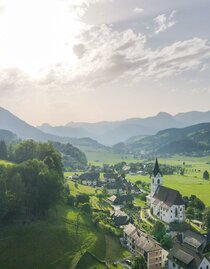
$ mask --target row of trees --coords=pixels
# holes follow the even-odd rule
[[[61,158],[60,154],[55,150],[51,144],[45,143],[37,143],[31,140],[30,141],[26,141],[19,144],[10,149],[10,160],[15,161],[16,164],[5,166],[0,166],[0,223],[10,223],[19,220],[31,219],[46,216],[49,209],[55,205],[63,193],[64,184]]]

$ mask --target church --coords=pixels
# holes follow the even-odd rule
[[[150,204],[151,211],[153,215],[154,215],[161,220],[166,223],[181,223],[185,222],[185,207],[181,194],[176,190],[162,186],[163,182],[163,178],[162,171],[161,173],[159,166],[157,158],[155,164],[151,177],[151,192],[149,196],[147,197]]]

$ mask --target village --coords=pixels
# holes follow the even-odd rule
[[[103,192],[98,196],[111,206],[108,213],[100,212],[96,212],[93,219],[100,223],[100,218],[105,218],[109,219],[113,226],[112,230],[119,238],[121,245],[131,253],[131,258],[124,261],[123,268],[131,268],[131,260],[138,260],[142,264],[142,268],[154,269],[155,268],[183,269],[187,268],[194,269],[210,269],[210,234],[194,229],[202,223],[195,220],[191,223],[186,216],[186,203],[179,191],[164,186],[163,174],[159,167],[158,158],[155,162],[151,171],[150,182],[150,186],[141,183],[135,184],[126,179],[126,171],[130,168],[125,165],[123,167],[125,174],[120,175],[113,169],[107,170],[103,175],[104,180],[100,180],[100,171],[87,171],[83,173],[75,173],[71,176],[67,176],[68,181],[74,182],[75,187],[79,184],[87,186],[91,186]],[[139,168],[138,173],[145,173],[144,169]],[[137,204],[134,202],[140,199],[142,203]],[[117,262],[113,264],[117,265]]]

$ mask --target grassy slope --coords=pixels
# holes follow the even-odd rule
[[[20,269],[24,268],[31,269],[73,269],[80,260],[78,268],[94,269],[95,268],[103,268],[96,260],[92,259],[88,256],[83,257],[85,252],[89,251],[102,260],[111,261],[122,257],[128,253],[121,247],[118,238],[105,235],[102,231],[98,231],[89,218],[83,214],[80,218],[78,236],[76,233],[76,220],[79,212],[77,208],[73,208],[65,206],[59,206],[57,212],[57,216],[53,211],[48,221],[42,221],[27,225],[16,225],[5,228],[1,227],[0,232],[0,268],[9,269]],[[78,188],[76,188],[73,182],[69,182],[72,195],[80,193],[91,194],[91,202],[94,208],[109,209],[109,205],[105,201],[99,202],[98,198],[94,196],[95,192],[95,188],[78,184]]]
[[[107,237],[104,233],[98,231],[89,219],[89,218],[83,215],[80,219],[78,236],[76,233],[76,220],[78,213],[78,209],[63,207],[58,209],[59,215],[56,217],[51,217],[46,221],[41,221],[33,224],[25,225],[16,225],[0,229],[0,268],[9,269],[20,269],[25,268],[30,269],[58,269],[69,269],[74,268],[81,257],[87,250],[91,252],[99,258],[103,260],[105,259],[114,260],[123,256],[124,251],[120,246],[118,238]],[[106,253],[110,250],[110,245],[114,245],[115,250],[108,254],[108,258]],[[86,263],[86,269],[92,268],[92,261],[90,264]],[[94,260],[94,268],[100,268]]]

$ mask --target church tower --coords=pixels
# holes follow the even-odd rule
[[[156,159],[155,165],[151,176],[151,196],[152,198],[156,190],[159,185],[162,185],[163,180],[162,177],[162,172],[160,170],[157,158]]]

